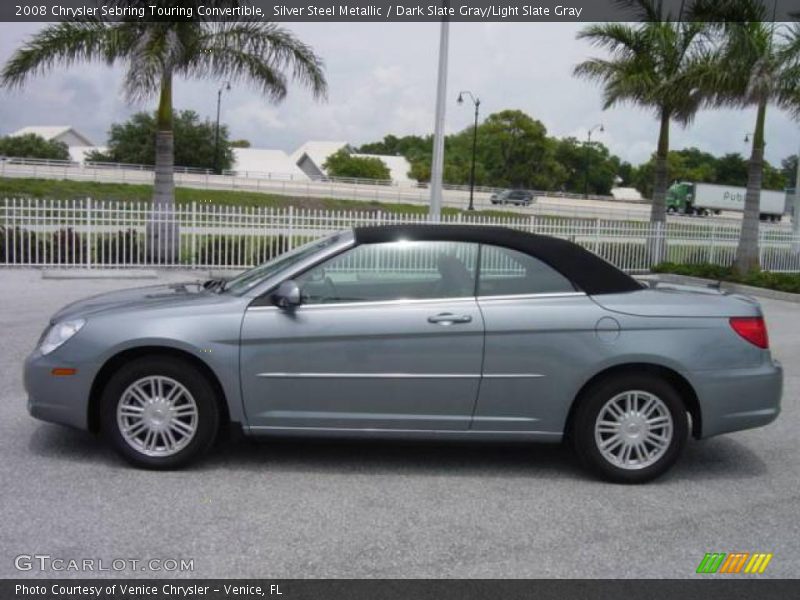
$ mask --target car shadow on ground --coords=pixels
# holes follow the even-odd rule
[[[220,442],[193,470],[202,473],[223,470],[289,472],[324,474],[388,474],[424,476],[528,477],[546,479],[581,479],[590,477],[579,465],[571,450],[564,444],[497,443],[372,440],[342,440],[279,438],[257,440],[246,438]],[[675,466],[661,481],[748,479],[765,474],[769,470],[765,462],[746,445],[729,436],[700,441],[689,440],[683,455]],[[35,455],[52,459],[95,463],[122,467],[127,466],[99,436],[46,424],[38,427],[30,438],[29,449]]]

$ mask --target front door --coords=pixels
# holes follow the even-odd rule
[[[359,245],[296,277],[304,303],[289,311],[272,306],[253,306],[247,311],[243,322],[241,347],[242,387],[249,426],[257,428],[389,429],[416,431],[468,429],[478,394],[483,350],[483,321],[474,296],[478,245],[458,242],[399,242]]]

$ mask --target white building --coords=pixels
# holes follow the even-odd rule
[[[239,176],[243,177],[302,181],[323,179],[329,176],[323,166],[331,155],[343,149],[352,153],[351,147],[345,141],[310,141],[303,144],[292,153],[288,154],[282,150],[258,148],[233,148],[234,165],[232,170]],[[78,163],[84,163],[88,154],[93,151],[107,152],[107,148],[103,146],[95,146],[91,140],[70,126],[28,126],[9,135],[18,136],[29,134],[35,134],[47,140],[62,141],[68,146],[71,160]],[[353,156],[364,158],[377,158],[385,164],[389,170],[391,179],[397,186],[414,186],[417,182],[409,177],[410,163],[402,156],[394,156],[353,153]]]
[[[615,200],[626,201],[642,201],[643,199],[642,195],[636,188],[628,187],[615,187],[611,189],[611,194]]]
[[[300,169],[311,179],[318,179],[326,177],[327,173],[323,166],[330,156],[342,149],[350,151],[350,147],[346,142],[338,141],[308,141],[292,153],[291,158]],[[361,158],[378,158],[389,168],[391,180],[398,185],[407,186],[416,185],[416,180],[411,179],[408,174],[411,168],[410,163],[402,156],[379,155],[354,153],[350,152],[353,156]]]
[[[10,134],[9,137],[16,137],[31,134],[36,135],[50,141],[56,141],[65,143],[69,147],[79,147],[94,146],[94,143],[88,138],[70,126],[28,126]]]
[[[339,141],[309,141],[302,145],[290,155],[292,160],[310,179],[318,179],[326,177],[327,174],[323,166],[329,156],[344,148],[348,148],[348,143]]]
[[[392,181],[401,186],[416,186],[417,181],[409,177],[409,172],[411,169],[411,165],[405,157],[401,156],[366,154],[354,154],[352,156],[364,158],[378,158],[387,166],[390,172],[390,177]]]
[[[71,162],[85,163],[87,153],[94,151],[106,152],[107,148],[102,146],[95,146],[89,138],[70,126],[28,126],[9,134],[9,137],[16,137],[31,134],[36,135],[48,141],[64,142],[68,147]]]
[[[296,180],[305,181],[310,178],[298,166],[287,153],[281,150],[277,150],[254,148],[233,148],[234,164],[233,169],[238,176],[260,178]]]

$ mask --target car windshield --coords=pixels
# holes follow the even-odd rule
[[[282,254],[263,264],[255,267],[226,282],[224,291],[239,295],[244,293],[269,277],[283,270],[332,245],[341,239],[341,232],[321,239],[314,240],[287,253]]]

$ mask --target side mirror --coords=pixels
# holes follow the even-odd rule
[[[297,306],[301,304],[301,293],[298,284],[293,280],[288,280],[281,283],[272,295],[271,297],[273,304],[283,309],[288,309]]]

